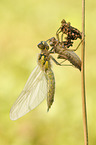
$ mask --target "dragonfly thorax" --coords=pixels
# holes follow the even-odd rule
[[[48,51],[47,53],[41,52],[39,55],[38,59],[38,63],[42,70],[45,71],[46,71],[51,68],[50,57]]]

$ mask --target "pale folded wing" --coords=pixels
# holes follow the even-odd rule
[[[31,110],[38,106],[47,96],[47,81],[45,75],[45,73],[41,70],[39,66],[37,64],[37,67],[33,70],[28,79],[25,85],[23,90],[20,95],[17,99],[15,103],[13,105],[10,111],[10,118],[11,120],[15,120],[19,118],[27,113]]]

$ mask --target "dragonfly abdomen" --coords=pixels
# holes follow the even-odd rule
[[[51,69],[48,69],[46,72],[47,84],[48,90],[47,88],[48,91],[47,98],[48,112],[54,100],[55,86],[55,80],[54,75]]]
[[[55,86],[55,80],[53,72],[51,69],[50,57],[48,52],[47,52],[48,54],[45,53],[41,53],[39,56],[38,63],[42,71],[44,71],[47,81],[47,99],[48,111],[51,106],[54,100]],[[47,50],[44,50],[42,51],[46,51]]]

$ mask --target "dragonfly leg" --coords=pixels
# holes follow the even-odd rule
[[[56,35],[59,42],[59,33],[61,32],[60,28],[61,30],[61,26],[56,32]]]
[[[74,66],[70,64],[61,64],[66,61],[67,60],[65,60],[60,63],[53,57],[51,55],[52,60],[58,65],[63,66]]]
[[[62,32],[61,39],[61,43],[63,40],[63,34]]]
[[[54,53],[54,48],[52,47],[49,52],[52,53]]]
[[[65,62],[66,60],[66,59],[61,62],[59,63],[61,64]]]
[[[77,49],[73,49],[73,51],[76,51],[79,47],[83,41],[84,39],[81,40],[81,41],[76,48]]]
[[[67,50],[76,51],[84,40],[83,38],[75,49],[69,49]]]

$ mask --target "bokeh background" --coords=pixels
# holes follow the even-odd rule
[[[46,100],[35,109],[21,118],[15,121],[11,121],[9,117],[9,112],[11,107],[18,96],[22,90],[27,79],[31,72],[37,64],[37,57],[40,52],[36,45],[42,40],[46,40],[51,37],[55,36],[56,30],[59,28],[61,20],[64,18],[67,22],[70,21],[72,25],[82,31],[82,2],[74,0],[46,0],[48,1],[41,0],[37,1],[31,0],[0,0],[0,144],[5,145],[70,145],[79,145],[84,144],[83,128],[82,109],[81,86],[81,75],[79,71],[73,67],[60,67],[53,63],[53,69],[55,77],[56,83],[55,100],[49,112],[47,114],[47,109]],[[96,29],[95,23],[96,21],[96,1],[91,1],[87,0],[86,5],[86,81],[87,101],[88,117],[89,143],[92,145],[96,145],[96,93],[96,55],[95,57],[96,49],[96,39],[95,41]],[[81,46],[76,53],[80,56],[81,54]],[[74,47],[81,41],[78,39]]]

